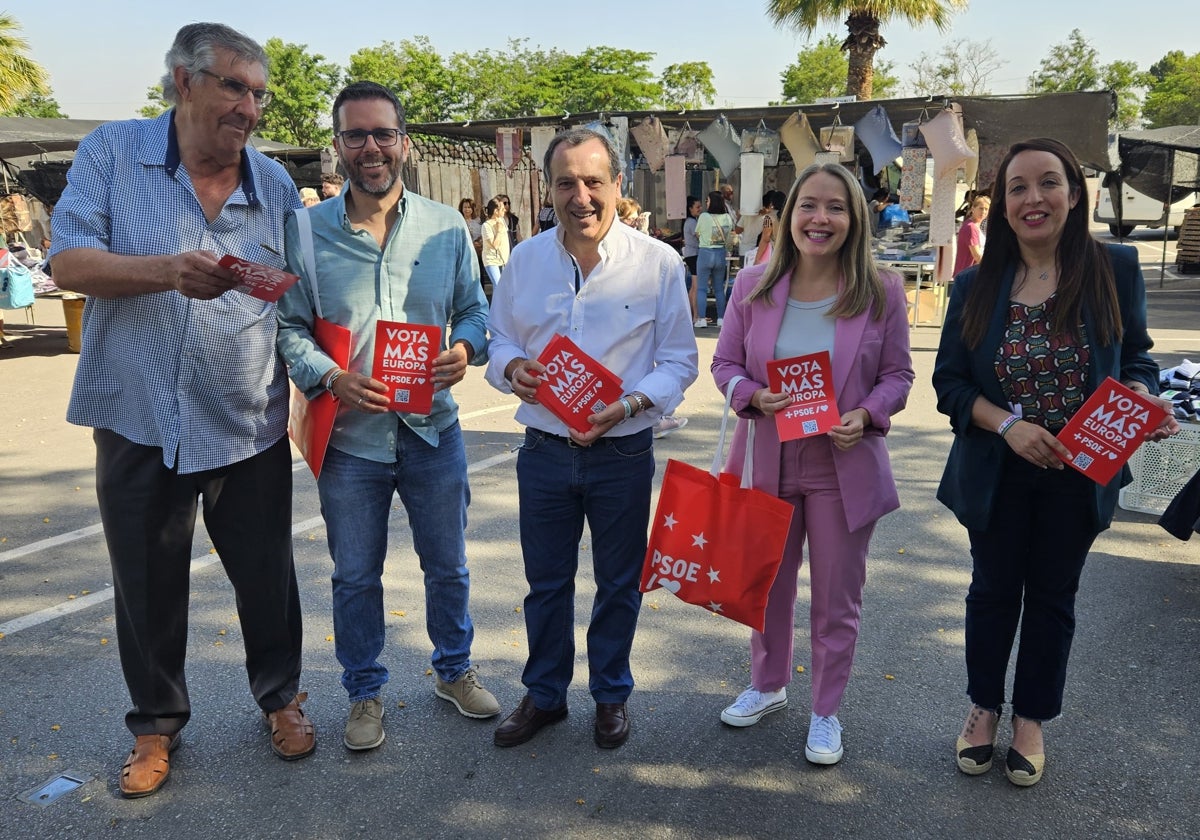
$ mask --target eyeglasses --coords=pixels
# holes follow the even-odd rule
[[[252,88],[238,80],[218,75],[207,70],[201,69],[200,73],[214,79],[218,82],[218,88],[228,101],[240,101],[250,92],[257,108],[262,109],[268,106],[272,100],[273,96],[271,92],[262,88]]]
[[[389,147],[397,144],[402,133],[399,129],[391,128],[377,128],[369,131],[356,129],[343,131],[338,134],[345,146],[350,149],[356,149],[364,147],[368,137],[372,137],[378,147]]]

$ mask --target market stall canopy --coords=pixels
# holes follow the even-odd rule
[[[17,117],[0,117],[0,156],[6,179],[10,172],[27,190],[45,204],[56,203],[66,183],[66,172],[80,142],[91,132],[106,122],[95,120],[56,119]],[[281,161],[294,179],[301,168],[314,168],[319,181],[321,150],[293,146],[268,140],[256,136],[251,138],[252,145],[265,154]]]
[[[51,152],[73,151],[87,134],[106,122],[94,120],[30,118],[26,117],[1,117],[0,122],[0,160],[28,157]]]
[[[494,143],[497,128],[549,125],[566,128],[619,115],[628,117],[631,123],[655,115],[666,128],[682,129],[686,124],[697,130],[723,115],[738,132],[756,128],[761,121],[776,131],[794,113],[803,112],[813,126],[825,126],[837,121],[850,126],[882,104],[897,134],[905,122],[934,116],[946,101],[960,104],[966,129],[975,128],[980,142],[1006,147],[1014,142],[1036,136],[1053,136],[1067,144],[1085,165],[1102,170],[1110,170],[1106,124],[1116,102],[1111,91],[1012,96],[908,98],[841,103],[672,111],[629,111],[535,116],[498,120],[413,124],[408,125],[409,134]]]
[[[1200,126],[1186,125],[1122,133],[1118,139],[1118,150],[1121,163],[1120,172],[1121,180],[1137,191],[1160,201],[1174,203],[1200,188]]]

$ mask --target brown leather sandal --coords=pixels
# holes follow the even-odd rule
[[[300,704],[307,700],[307,692],[300,692],[287,706],[272,712],[263,714],[264,719],[271,728],[271,748],[281,759],[290,761],[304,758],[313,753],[316,747],[314,726],[301,709]]]
[[[169,753],[179,745],[180,736],[177,732],[174,736],[154,734],[136,736],[135,745],[123,767],[119,784],[121,794],[126,798],[140,798],[154,794],[165,784],[169,776]]]

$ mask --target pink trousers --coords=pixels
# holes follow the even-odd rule
[[[761,691],[775,691],[787,685],[793,676],[794,612],[804,544],[808,544],[811,586],[810,632],[812,651],[812,711],[820,716],[836,715],[850,675],[859,627],[868,548],[875,523],[849,531],[833,460],[832,443],[826,436],[783,442],[781,452],[780,497],[795,507],[781,566],[769,595],[763,633],[752,632],[752,686]]]

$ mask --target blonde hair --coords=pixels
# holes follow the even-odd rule
[[[635,200],[631,198],[620,198],[616,204],[616,211],[619,218],[622,222],[628,223],[636,218],[640,214],[641,210],[640,204]]]
[[[788,276],[800,266],[801,256],[791,233],[790,224],[800,190],[809,178],[820,172],[839,179],[846,193],[849,217],[849,230],[839,253],[844,282],[837,299],[829,314],[835,317],[853,317],[871,308],[873,317],[883,317],[885,292],[872,251],[868,207],[862,190],[849,171],[839,163],[811,164],[799,174],[788,194],[773,241],[773,251],[762,278],[747,298],[748,303],[763,299],[770,305],[772,289],[781,278]]]

